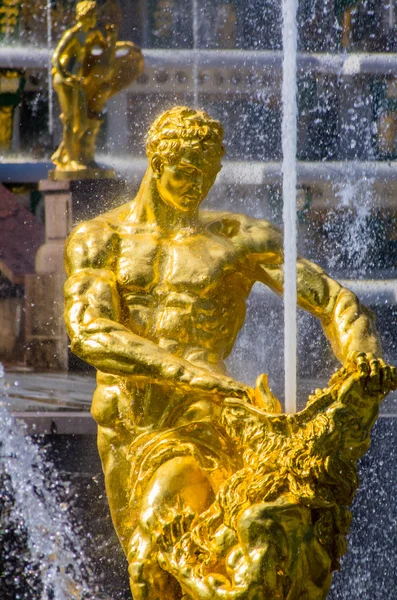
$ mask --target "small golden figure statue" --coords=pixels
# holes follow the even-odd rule
[[[341,45],[344,50],[348,50],[352,46],[353,38],[353,24],[354,18],[358,11],[361,0],[335,0],[335,9],[341,23]]]
[[[97,136],[103,121],[103,109],[108,99],[132,83],[143,72],[143,59],[141,51],[131,42],[118,42],[115,25],[106,25],[106,37],[100,30],[95,28],[97,22],[96,1],[86,0],[78,3],[76,9],[77,24],[65,32],[53,55],[53,84],[58,95],[62,113],[63,137],[60,146],[52,157],[57,169],[49,174],[53,179],[60,180],[114,177],[114,170],[101,169],[95,161],[95,147]]]
[[[172,600],[325,599],[340,557],[345,551],[351,515],[348,508],[358,484],[355,461],[368,449],[369,433],[383,397],[397,386],[397,370],[384,363],[371,312],[361,305],[354,294],[329,277],[320,267],[302,258],[298,259],[298,304],[317,317],[343,366],[324,390],[317,390],[302,411],[293,415],[282,414],[280,404],[268,387],[266,375],[259,375],[255,389],[227,376],[224,363],[245,320],[246,302],[254,282],[260,281],[281,295],[283,287],[282,237],[278,229],[267,222],[240,214],[200,211],[200,205],[215,181],[224,151],[222,126],[204,112],[178,106],[159,116],[151,126],[147,140],[148,167],[137,196],[129,203],[78,226],[66,242],[65,315],[73,352],[97,368],[97,385],[91,411],[98,424],[98,443],[113,522],[128,560],[131,590],[134,600]]]

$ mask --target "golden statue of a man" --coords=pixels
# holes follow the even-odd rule
[[[380,400],[397,382],[396,370],[382,362],[381,351],[371,315],[351,292],[329,277],[321,268],[301,257],[298,262],[298,304],[319,318],[335,353],[345,367],[331,379],[329,390],[318,391],[298,415],[281,415],[281,405],[268,389],[266,375],[259,376],[255,390],[227,375],[224,363],[244,322],[247,298],[254,283],[260,281],[281,295],[283,286],[282,238],[278,229],[265,221],[238,214],[201,211],[200,206],[215,181],[224,151],[222,126],[204,112],[177,106],[158,117],[149,130],[146,147],[149,164],[137,196],[129,203],[78,226],[67,241],[66,254],[65,314],[73,352],[97,368],[97,385],[91,411],[98,424],[98,444],[114,526],[128,558],[133,600],[219,599],[228,600],[255,598],[318,600],[325,597],[344,545],[350,514],[347,508],[356,489],[355,462],[367,447],[370,427],[375,419]]]
[[[53,85],[58,95],[62,113],[61,118],[63,125],[63,136],[60,146],[51,159],[57,167],[51,176],[56,179],[96,178],[109,175],[109,171],[102,171],[95,161],[95,147],[97,136],[103,121],[103,112],[105,104],[109,98],[131,84],[143,71],[143,59],[141,51],[131,42],[118,42],[115,25],[106,25],[106,35],[96,28],[97,20],[96,1],[84,0],[76,5],[76,25],[65,32],[54,53],[52,61],[53,67]]]

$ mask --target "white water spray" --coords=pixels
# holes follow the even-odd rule
[[[53,96],[52,73],[52,65],[51,61],[52,55],[52,28],[51,5],[51,0],[47,0],[47,46],[49,55],[48,60],[48,130],[51,137],[53,133]]]
[[[51,467],[51,478],[48,483],[46,473],[51,465],[45,463],[37,447],[25,434],[24,427],[13,418],[6,406],[7,398],[4,385],[4,370],[0,362],[0,474],[8,476],[11,484],[13,500],[11,516],[13,522],[26,529],[28,548],[32,565],[37,566],[43,588],[42,599],[71,600],[88,596],[90,586],[86,583],[87,576],[90,572],[80,543],[73,531],[64,505],[60,504],[53,489],[62,485],[57,479],[56,473]],[[29,572],[27,572],[27,583],[31,586],[36,584],[29,580]]]
[[[194,108],[198,109],[198,45],[198,0],[193,0],[192,10],[193,24],[193,66],[192,70],[193,86],[193,100]]]
[[[297,127],[297,83],[296,79],[297,59],[297,12],[298,0],[283,0],[283,66],[282,99],[283,110],[282,123],[282,142],[283,160],[282,164],[283,184],[284,254],[284,354],[285,376],[285,412],[290,413],[296,412],[296,404],[297,376],[296,371],[297,361],[296,357],[297,349],[297,321],[296,308],[297,296],[296,287],[297,281],[296,270],[297,250],[296,205],[296,184],[297,180],[296,167]]]

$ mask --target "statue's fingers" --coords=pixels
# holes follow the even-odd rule
[[[380,363],[378,359],[374,359],[370,361],[370,386],[374,391],[382,389],[381,388],[381,370]]]
[[[381,364],[379,360],[377,359],[372,359],[369,364],[370,368],[370,376],[371,378],[375,377],[379,377],[380,375],[381,368]]]
[[[397,382],[397,367],[393,366],[390,366],[391,379],[395,385]]]
[[[381,364],[380,368],[382,389],[383,388],[387,388],[388,389],[390,388],[392,384],[391,369],[389,365],[385,363],[384,364],[384,365]]]
[[[367,357],[364,352],[360,354],[362,355],[357,356],[356,362],[357,366],[357,369],[360,375],[366,376],[371,374],[371,368]]]

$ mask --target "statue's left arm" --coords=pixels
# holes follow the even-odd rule
[[[366,353],[370,358],[375,357],[380,358],[382,354],[380,342],[378,337],[372,312],[360,303],[356,295],[333,279],[319,266],[299,256],[297,263],[297,304],[318,318],[337,358],[344,364],[352,352]],[[249,270],[253,269],[255,279],[262,282],[281,295],[283,291],[284,276],[283,271],[283,243],[281,231],[265,221],[247,218],[242,229],[241,240],[245,239],[245,252]]]
[[[363,352],[374,355],[379,358],[382,354],[380,342],[376,331],[374,315],[368,308],[361,304],[355,294],[335,281],[317,265],[303,258],[298,257],[297,264],[297,301],[299,306],[319,318],[326,336],[330,342],[336,356],[343,364],[352,352]],[[260,265],[263,276],[261,280],[277,292],[283,293],[283,269],[282,265],[277,268],[271,265]]]

